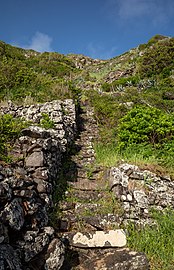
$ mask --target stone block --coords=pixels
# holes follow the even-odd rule
[[[44,164],[44,159],[43,152],[41,151],[39,152],[34,152],[26,158],[25,163],[26,167],[42,167]]]
[[[76,247],[86,248],[103,247],[124,247],[126,244],[126,236],[123,230],[111,230],[109,231],[98,231],[87,233],[81,233],[79,232],[74,235],[72,239],[72,245]]]

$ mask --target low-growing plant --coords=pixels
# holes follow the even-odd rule
[[[133,224],[129,224],[128,228],[128,243],[129,247],[137,251],[144,252],[147,256],[150,262],[151,270],[170,270],[174,269],[174,229],[173,231],[174,225],[174,211],[170,209],[162,212],[154,211],[152,215],[156,224],[156,225],[146,226],[143,228],[138,227]]]
[[[49,115],[45,113],[42,113],[42,119],[40,121],[40,126],[46,129],[50,129],[55,127],[55,125],[54,121],[50,119]]]
[[[29,124],[29,122],[27,122],[19,118],[13,118],[13,116],[9,114],[5,114],[7,115],[0,115],[0,135],[1,133],[0,140],[0,160],[6,161],[10,161],[10,157],[8,154],[8,152],[11,148],[16,139],[20,136],[22,129],[26,128]]]

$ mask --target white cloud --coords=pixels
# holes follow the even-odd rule
[[[31,42],[30,44],[26,46],[26,49],[32,49],[39,52],[43,52],[48,51],[46,52],[52,51],[51,45],[52,41],[52,38],[50,37],[46,34],[40,32],[36,32],[34,36],[32,37]]]
[[[48,52],[53,51],[53,50],[51,46],[52,40],[52,38],[46,34],[40,32],[36,32],[29,42],[27,43],[29,44],[23,44],[19,42],[14,41],[13,43],[12,41],[12,45],[19,47],[21,47],[25,49],[32,49],[39,52]]]
[[[174,4],[173,0],[119,0],[108,0],[107,9],[107,10],[110,15],[110,17],[118,22],[118,18],[123,22],[130,21],[134,19],[143,19],[148,20],[148,22],[153,24],[155,26],[159,24],[164,24],[170,22],[171,19],[173,19],[174,5]]]
[[[138,17],[147,14],[149,14],[149,11],[150,13],[153,6],[153,1],[150,2],[146,0],[122,0],[124,1],[119,1],[119,15],[121,18],[125,18]]]
[[[115,46],[112,47],[108,50],[105,49],[104,46],[97,44],[95,44],[91,42],[91,43],[88,44],[87,48],[89,56],[95,59],[109,59],[115,56],[116,54],[117,47]]]

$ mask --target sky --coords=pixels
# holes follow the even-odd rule
[[[159,34],[166,36],[174,36],[174,0],[0,0],[0,40],[16,46],[28,49],[33,49],[40,52],[48,51],[52,51],[64,54],[72,53],[85,55],[93,58],[108,59],[119,55],[140,44],[145,43],[154,35]]]

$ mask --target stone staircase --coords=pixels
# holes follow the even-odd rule
[[[98,128],[96,120],[94,118],[94,111],[89,105],[85,105],[79,117],[79,128],[80,132],[79,137],[75,140],[75,145],[78,150],[76,154],[71,157],[71,159],[76,168],[76,172],[73,179],[68,180],[68,188],[65,194],[65,200],[61,201],[59,205],[61,212],[61,216],[59,224],[59,235],[67,247],[65,263],[60,270],[78,269],[81,270],[93,269],[110,270],[114,269],[127,270],[145,270],[149,269],[149,264],[144,254],[133,252],[126,248],[126,237],[124,231],[119,229],[122,221],[121,217],[122,213],[122,209],[119,203],[114,197],[108,186],[108,181],[107,168],[95,165],[95,158],[94,143],[98,138]],[[67,168],[65,174],[70,175]],[[114,238],[116,242],[111,242]],[[109,238],[110,233],[113,237]],[[102,238],[104,242],[101,243]]]

